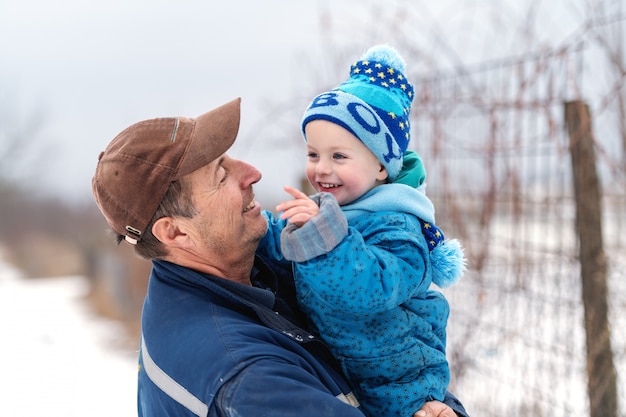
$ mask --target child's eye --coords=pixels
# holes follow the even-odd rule
[[[344,155],[339,153],[335,153],[334,155],[333,153],[333,158],[336,159],[344,159],[347,157]]]
[[[307,156],[309,159],[313,159],[318,158],[318,154],[314,152],[308,152]]]

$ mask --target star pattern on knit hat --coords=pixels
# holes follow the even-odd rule
[[[382,83],[387,83],[386,88],[390,84],[396,85],[404,91],[409,99],[409,101],[412,99],[414,92],[413,86],[407,82],[403,74],[392,67],[391,67],[379,62],[374,62],[372,66],[372,61],[366,60],[362,61],[358,61],[353,64],[352,63],[350,75],[356,75],[363,73],[370,75],[375,73],[375,76],[370,76],[369,80],[375,84],[382,85]]]
[[[414,91],[413,86],[409,83],[401,72],[392,67],[380,62],[374,62],[367,60],[354,62],[351,67],[350,75],[366,74],[370,83],[389,90],[398,88],[406,95],[408,104],[412,102]],[[404,107],[403,109],[406,122],[399,120],[398,127],[400,130],[405,131],[404,135],[407,140],[410,134],[410,128],[408,118],[410,107]],[[399,116],[389,111],[388,115],[394,120]]]

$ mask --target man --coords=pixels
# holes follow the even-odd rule
[[[97,204],[117,238],[133,245],[137,254],[154,262],[142,316],[142,330],[138,385],[138,416],[363,416],[354,397],[325,345],[305,329],[304,318],[297,308],[291,272],[254,254],[268,227],[254,198],[253,186],[262,176],[254,167],[225,155],[239,133],[240,99],[236,99],[196,118],[167,118],[147,120],[133,125],[119,134],[100,155],[92,185]],[[443,403],[429,402],[419,414],[425,416],[453,417],[455,412]],[[450,394],[445,401],[461,416],[466,416],[463,406]]]

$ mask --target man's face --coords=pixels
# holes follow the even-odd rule
[[[232,159],[225,154],[208,165],[199,169],[188,175],[188,183],[191,188],[192,201],[198,213],[191,219],[192,227],[192,236],[200,250],[199,255],[214,256],[221,256],[225,260],[246,252],[254,251],[267,229],[266,219],[261,214],[261,206],[255,201],[252,185],[261,179],[261,173],[252,166],[242,161]],[[201,252],[205,249],[209,250],[206,254]]]

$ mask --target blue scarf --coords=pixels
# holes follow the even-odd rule
[[[362,215],[373,212],[392,211],[402,212],[416,215],[419,218],[426,222],[435,224],[434,206],[428,197],[420,190],[404,184],[394,183],[377,186],[353,202],[341,207],[346,216],[347,220],[350,221]]]

